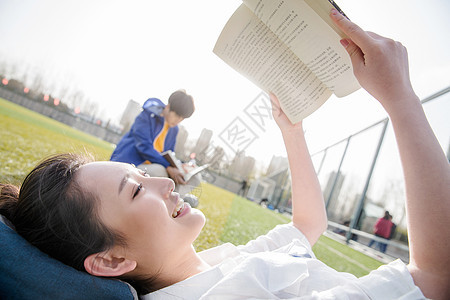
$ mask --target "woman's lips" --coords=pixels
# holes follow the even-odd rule
[[[184,203],[180,212],[176,217],[177,218],[183,217],[183,216],[187,214],[191,211],[191,207],[189,203]]]

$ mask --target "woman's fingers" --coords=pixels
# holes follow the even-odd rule
[[[352,22],[339,13],[337,10],[333,9],[330,14],[331,18],[340,29],[355,43],[361,48],[363,49],[367,46],[370,46],[371,40],[370,36],[362,29],[357,25]]]
[[[371,42],[371,38],[368,33],[363,30],[357,25],[350,21],[339,13],[339,12],[333,9],[330,14],[331,18],[342,31],[350,38],[341,39],[341,44],[343,45],[350,56],[354,70],[358,73],[358,69],[363,67],[365,63],[364,56],[364,47],[369,47]]]
[[[279,101],[277,97],[271,92],[269,92],[269,95],[272,108],[272,114],[274,118],[280,115],[281,111],[281,109]]]

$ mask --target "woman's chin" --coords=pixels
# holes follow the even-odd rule
[[[190,210],[189,215],[192,217],[196,217],[197,219],[197,217],[205,219],[205,216],[202,211],[196,208],[194,208],[190,207]]]
[[[202,221],[202,225],[201,227],[203,228],[206,222],[206,218],[202,211],[194,208],[192,209],[192,213],[199,217],[199,219],[200,217]]]
[[[193,229],[197,227],[200,232],[204,226],[206,222],[206,218],[202,211],[198,209],[194,208],[190,208],[190,211],[180,219],[181,223],[188,226]]]

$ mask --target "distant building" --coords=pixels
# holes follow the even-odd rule
[[[247,179],[250,175],[254,168],[256,160],[252,157],[246,156],[244,159],[240,174],[241,177],[245,179]]]
[[[120,123],[123,127],[123,132],[128,132],[134,122],[134,121],[137,116],[142,110],[141,105],[137,102],[133,100],[129,100],[129,101],[125,110],[122,115],[120,122]]]
[[[243,151],[238,151],[233,159],[230,164],[228,168],[228,172],[231,177],[236,177],[234,178],[240,179],[240,175],[239,177],[238,175],[243,164],[243,161],[245,156],[245,152]]]
[[[291,204],[289,200],[290,196],[291,183],[289,170],[287,167],[284,169],[279,169],[279,170],[253,181],[250,187],[249,191],[247,195],[248,198],[258,202],[263,199],[267,199],[269,204],[273,207],[285,211],[291,209]]]
[[[192,151],[192,152],[196,153],[197,156],[204,156],[206,153],[210,144],[213,133],[211,130],[207,129],[204,128],[201,133]]]
[[[255,159],[252,157],[245,156],[245,152],[243,151],[237,151],[236,155],[230,165],[229,170],[229,174],[233,177],[240,180],[244,179],[248,179],[248,178],[250,174],[253,170],[255,165]]]
[[[225,155],[225,152],[223,148],[219,146],[217,146],[212,149],[209,152],[205,158],[204,163],[206,163],[210,164],[210,168],[213,169],[217,169],[221,168],[221,166],[223,159]]]
[[[268,175],[275,173],[276,173],[281,170],[284,170],[288,168],[288,160],[286,157],[278,156],[273,156],[270,163],[266,173]]]
[[[263,199],[267,199],[270,203],[272,202],[272,198],[275,188],[275,182],[269,178],[263,177],[265,178],[260,178],[252,182],[250,186],[247,194],[247,198],[251,199],[252,201],[259,202]]]

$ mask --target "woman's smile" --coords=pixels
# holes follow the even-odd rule
[[[171,178],[151,177],[131,165],[113,162],[95,162],[87,164],[80,168],[79,177],[81,183],[89,190],[99,198],[100,207],[99,212],[100,217],[105,224],[127,236],[129,250],[139,250],[139,254],[144,253],[151,253],[159,261],[169,251],[173,253],[189,248],[200,232],[205,222],[205,217],[199,210],[193,209],[174,191],[175,185]]]
[[[191,207],[189,203],[185,203],[182,199],[180,199],[173,214],[171,215],[175,218],[179,218],[191,212]]]

